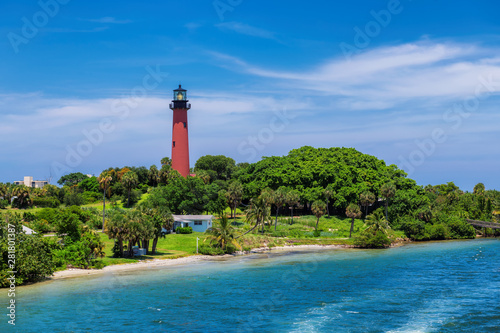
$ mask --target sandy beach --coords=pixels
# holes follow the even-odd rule
[[[195,255],[173,259],[161,259],[147,260],[139,262],[127,264],[113,265],[107,266],[102,269],[78,269],[74,268],[62,271],[55,272],[48,280],[54,280],[100,274],[138,270],[142,270],[152,268],[156,268],[179,265],[191,264],[204,261],[212,261],[219,260],[222,258],[229,258],[256,253],[287,251],[293,251],[301,249],[306,250],[314,250],[340,248],[345,248],[345,246],[339,245],[286,245],[288,246],[269,248],[265,247],[253,249],[247,252],[240,252],[230,255],[213,256],[203,255]]]

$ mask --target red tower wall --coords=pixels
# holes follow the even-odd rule
[[[189,155],[188,134],[188,130],[187,113],[188,109],[173,109],[173,119],[172,142],[172,168],[180,173],[183,177],[187,177],[190,173],[189,164]]]

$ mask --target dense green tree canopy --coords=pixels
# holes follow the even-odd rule
[[[75,185],[88,178],[88,176],[80,172],[75,172],[77,173],[71,173],[61,177],[58,181],[57,184],[65,186],[65,185],[70,186]]]
[[[387,166],[384,161],[380,160],[373,156],[363,154],[352,148],[315,148],[306,146],[292,151],[286,156],[276,157],[266,157],[257,163],[251,164],[239,173],[239,179],[243,185],[246,198],[256,197],[262,189],[268,187],[275,189],[284,186],[298,190],[303,201],[310,202],[324,198],[324,189],[328,187],[333,195],[331,199],[335,207],[344,208],[351,202],[357,202],[359,195],[365,191],[369,191],[380,197],[381,185],[390,181],[395,184],[398,189],[408,189],[413,188],[417,185],[413,180],[406,178],[406,174],[393,165]]]
[[[210,177],[210,181],[221,180],[229,180],[236,168],[235,162],[232,158],[221,155],[214,156],[210,155],[206,155],[199,158],[195,164],[195,173],[202,170],[207,172]]]

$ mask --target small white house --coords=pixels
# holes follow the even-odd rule
[[[178,227],[190,227],[196,232],[205,232],[207,229],[212,227],[212,223],[214,216],[212,215],[173,215],[174,221],[174,226],[173,224],[174,231]]]

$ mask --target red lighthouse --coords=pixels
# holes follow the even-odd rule
[[[178,89],[174,90],[174,98],[170,106],[173,111],[172,149],[172,168],[180,173],[183,177],[187,177],[190,173],[189,162],[188,126],[187,111],[192,107],[188,103],[186,90],[179,85]]]

